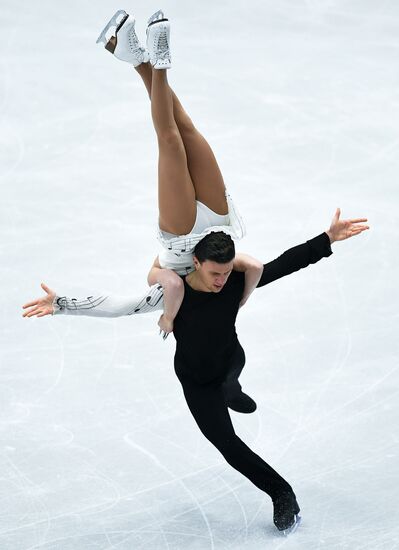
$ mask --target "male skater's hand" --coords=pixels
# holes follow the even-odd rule
[[[159,319],[158,324],[160,328],[160,335],[163,332],[162,336],[165,341],[169,334],[169,333],[173,331],[173,320],[167,318],[163,313]]]
[[[346,220],[339,220],[340,214],[341,213],[340,208],[337,208],[331,223],[330,229],[326,233],[328,234],[331,243],[349,238],[356,235],[369,228],[369,226],[365,225],[356,225],[362,222],[367,221],[367,218],[363,218]]]
[[[23,305],[23,309],[30,308],[21,316],[25,317],[29,317],[34,316],[41,317],[49,314],[53,314],[54,309],[52,304],[55,297],[57,294],[43,283],[41,283],[41,286],[45,291],[47,295],[27,303]]]

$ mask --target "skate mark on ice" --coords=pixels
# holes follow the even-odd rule
[[[182,486],[183,488],[196,504],[203,518],[209,533],[209,538],[211,545],[212,550],[215,548],[214,543],[213,537],[212,530],[203,508],[195,496],[192,492],[183,481],[183,477],[178,477],[165,466],[159,460],[156,456],[146,449],[135,443],[131,440],[128,433],[123,436],[125,443],[141,452],[150,458],[159,468],[165,472]]]

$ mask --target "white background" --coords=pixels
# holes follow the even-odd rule
[[[184,1],[151,2],[121,5],[111,1],[3,1],[1,5],[0,137],[1,321],[0,422],[0,545],[3,550],[313,549],[392,550],[399,547],[398,506],[398,298],[398,95],[399,7],[396,1],[349,0]],[[341,207],[342,218],[367,217],[371,229],[356,237],[332,244],[333,256],[255,292],[238,316],[237,329],[248,360],[240,382],[259,405],[254,415],[231,414],[239,436],[289,481],[297,494],[304,522],[289,538],[282,538],[272,522],[272,500],[231,467],[197,429],[173,370],[174,339],[160,340],[156,314],[114,319],[62,317],[22,318],[22,304],[42,294],[41,281],[63,295],[83,297],[96,292],[136,295],[146,288],[146,274],[157,251],[157,149],[147,94],[136,72],[94,42],[106,22],[119,7],[136,16],[138,35],[144,39],[147,18],[160,7],[171,20],[172,69],[168,73],[170,83],[195,123],[212,145],[230,192],[247,225],[247,236],[236,247],[266,262],[328,229],[336,207]]]

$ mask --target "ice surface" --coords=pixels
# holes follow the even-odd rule
[[[0,154],[1,303],[0,439],[0,546],[2,550],[312,549],[389,550],[399,548],[397,513],[398,481],[398,244],[399,3],[393,1],[318,0],[164,2],[123,5],[107,2],[1,1]],[[259,409],[252,415],[231,414],[239,436],[293,484],[304,521],[292,538],[282,539],[272,523],[272,500],[230,467],[198,430],[188,410],[173,368],[174,339],[163,340],[158,336],[157,315],[112,319],[60,317],[22,318],[22,304],[42,294],[40,281],[68,296],[85,296],[87,292],[129,293],[145,288],[147,271],[159,248],[154,236],[157,219],[157,148],[147,95],[137,73],[94,42],[109,17],[120,7],[137,16],[137,29],[143,38],[147,18],[161,6],[171,21],[173,66],[168,79],[191,117],[213,147],[228,188],[246,222],[248,235],[237,247],[266,261],[327,229],[337,206],[345,218],[367,216],[371,229],[347,241],[332,244],[333,256],[255,292],[238,317],[237,329],[248,358],[242,378],[243,389],[256,399]]]

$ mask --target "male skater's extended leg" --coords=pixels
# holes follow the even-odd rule
[[[218,214],[228,214],[227,202],[225,196],[225,187],[222,175],[213,152],[208,143],[199,131],[195,127],[191,119],[181,104],[175,93],[171,88],[171,92],[173,103],[173,115],[184,145],[187,157],[187,162],[188,168],[195,190],[196,199],[202,202]],[[151,100],[152,86],[152,78],[157,72],[149,63],[142,63],[135,68],[142,78],[147,90],[148,94]]]
[[[296,516],[300,510],[296,500],[295,495],[290,484],[259,456],[250,449],[236,434],[225,402],[223,388],[219,382],[212,382],[204,384],[198,384],[186,376],[178,373],[179,365],[177,365],[176,373],[181,383],[187,404],[198,426],[203,434],[219,451],[230,465],[244,475],[255,485],[271,497],[274,505],[274,523],[281,530],[290,529],[297,521]]]
[[[186,401],[195,420],[203,434],[221,453],[229,464],[244,475],[260,489],[269,494],[272,498],[276,496],[283,490],[292,491],[291,486],[270,466],[260,457],[251,450],[235,433],[228,410],[225,404],[223,390],[220,383],[211,383],[200,385],[179,374],[179,378],[182,385]]]

